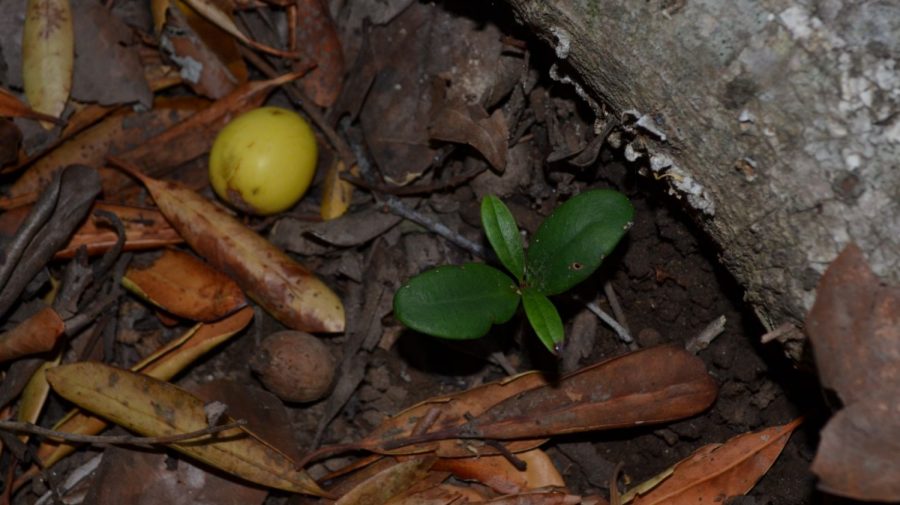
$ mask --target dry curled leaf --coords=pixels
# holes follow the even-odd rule
[[[128,429],[146,436],[165,436],[201,430],[207,427],[207,418],[203,401],[174,385],[140,374],[97,363],[77,363],[58,367],[48,372],[47,379],[57,393],[79,406],[104,417]],[[199,440],[170,444],[172,448],[188,456],[246,480],[269,487],[293,492],[322,496],[327,495],[305,472],[294,468],[294,462],[243,429],[234,428],[213,436],[206,436]]]
[[[337,295],[312,273],[275,246],[222,209],[193,191],[173,182],[155,180],[140,173],[134,166],[122,161],[115,161],[118,165],[142,181],[167,219],[193,249],[218,269],[231,276],[248,295],[283,324],[293,329],[310,332],[342,332],[345,324],[344,307]]]
[[[900,501],[900,379],[900,287],[883,284],[871,270],[861,250],[851,243],[833,262],[823,276],[816,291],[816,300],[806,319],[806,330],[809,335],[822,384],[836,392],[845,405],[825,426],[811,469],[820,478],[819,487],[831,493],[867,501]]]
[[[459,102],[450,102],[439,105],[433,113],[429,126],[429,133],[434,139],[467,144],[479,151],[497,172],[503,172],[506,168],[508,153],[508,131],[507,122],[502,110],[497,108],[491,116],[479,105],[469,105]]]
[[[122,278],[123,285],[139,297],[176,316],[196,321],[211,322],[222,318],[246,305],[247,302],[242,292],[232,279],[192,255],[172,249],[167,249],[149,262],[133,261]]]
[[[58,339],[63,335],[65,328],[64,322],[53,308],[45,307],[38,312],[5,333],[0,334],[0,363],[28,355],[50,351],[56,344]]]
[[[664,478],[650,480],[658,483],[646,490],[644,486],[638,486],[639,493],[632,491],[622,497],[622,503],[631,503],[635,505],[651,505],[655,504],[680,505],[723,502],[728,498],[746,494],[768,470],[781,453],[791,434],[802,420],[798,419],[785,425],[739,435],[722,444],[710,444],[702,447],[664,473]]]
[[[439,471],[449,471],[456,477],[463,480],[474,480],[482,483],[503,494],[516,494],[531,489],[550,487],[565,487],[565,481],[547,454],[539,449],[534,449],[515,455],[526,465],[524,471],[516,469],[507,457],[501,455],[485,456],[477,458],[446,458],[438,460],[432,468]]]

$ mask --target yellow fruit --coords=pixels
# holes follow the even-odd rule
[[[242,211],[262,215],[274,214],[292,207],[307,190],[314,176],[317,158],[317,150],[314,133],[306,121],[293,111],[275,107],[263,107],[245,113],[232,120],[217,136],[210,153],[209,174],[212,187],[221,198]]]

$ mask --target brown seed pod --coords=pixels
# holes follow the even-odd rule
[[[250,360],[250,367],[259,377],[264,386],[284,401],[293,402],[311,402],[323,398],[330,392],[335,373],[335,359],[327,346],[319,339],[305,332],[293,331],[282,331],[271,334],[263,340],[257,352]]]

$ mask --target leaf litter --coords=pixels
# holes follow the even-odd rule
[[[45,369],[57,384],[67,367],[88,357],[115,365],[114,372],[149,388],[175,389],[123,371],[142,361],[149,376],[190,386],[219,376],[254,381],[245,363],[261,337],[285,325],[307,327],[327,305],[305,302],[284,310],[278,286],[292,275],[268,278],[269,255],[278,258],[276,269],[294,272],[299,259],[318,296],[341,304],[341,311],[326,312],[327,333],[346,328],[347,332],[322,338],[344,360],[332,397],[312,405],[287,405],[291,416],[266,421],[289,438],[270,439],[261,426],[252,427],[256,448],[283,462],[280,469],[304,475],[295,465],[318,446],[366,449],[387,454],[368,467],[363,460],[329,458],[305,467],[332,495],[348,502],[454,503],[464,500],[503,503],[605,503],[605,477],[583,475],[627,459],[630,477],[650,477],[702,445],[772,426],[796,415],[759,357],[744,344],[736,325],[695,359],[658,343],[687,341],[722,312],[739,319],[731,302],[721,295],[708,258],[669,212],[646,201],[614,162],[574,95],[543,79],[537,42],[509,24],[468,8],[405,2],[353,2],[329,10],[316,0],[280,8],[240,5],[241,13],[231,17],[230,6],[193,1],[203,15],[177,7],[187,20],[180,26],[169,2],[154,2],[155,20],[135,18],[122,0],[112,9],[74,9],[76,41],[88,41],[84,19],[106,19],[91,41],[116,41],[112,53],[93,45],[76,55],[65,137],[33,129],[33,121],[18,119],[29,156],[12,147],[3,171],[27,186],[2,196],[4,208],[20,207],[0,216],[3,251],[36,207],[21,207],[45,194],[59,167],[79,162],[100,171],[104,201],[83,200],[85,221],[71,217],[57,237],[29,244],[27,279],[16,281],[15,305],[3,323],[8,332],[41,309],[42,287],[61,282],[67,303],[57,305],[62,322],[78,319],[78,328],[60,333],[57,347],[67,350],[61,368],[43,356],[12,361],[0,390],[0,397],[13,402],[35,369]],[[490,340],[450,346],[401,331],[391,316],[390,298],[401,281],[431,265],[478,260],[385,209],[390,194],[467,240],[483,242],[477,210],[481,195],[500,192],[531,239],[535,224],[566,199],[596,186],[626,188],[639,207],[636,224],[610,272],[643,351],[630,355],[603,326],[570,323],[585,310],[578,300],[564,299],[566,333],[585,327],[598,335],[578,335],[578,356],[563,355],[574,375],[559,376],[515,325],[500,326]],[[265,102],[287,106],[279,87],[299,78],[289,95],[323,129],[323,166],[335,167],[294,210],[266,221],[239,216],[211,202],[205,188],[204,157],[218,129],[239,112]],[[160,246],[188,247],[234,279],[243,292],[276,317],[233,301],[216,308],[217,295],[193,295],[190,311],[179,302],[139,303],[120,286],[137,264],[151,265]],[[173,482],[169,454],[105,449],[103,469],[93,480],[91,500],[112,500],[135,485],[162,504],[190,496]],[[17,404],[29,418],[65,431],[99,433],[108,425],[102,419],[77,412],[59,421],[59,397],[52,393],[43,413],[39,384]],[[252,489],[181,460],[174,480],[203,479],[203,489]],[[111,152],[148,172],[149,195],[136,191],[127,178],[102,166]],[[247,52],[249,39],[292,57],[269,61],[283,78],[259,81],[260,57]],[[803,450],[795,448],[776,463],[775,470],[802,483],[806,472]],[[43,439],[36,454],[45,464],[56,464],[77,446]],[[173,53],[155,38],[169,26],[196,32]],[[192,406],[191,427],[210,423],[204,402],[171,393]],[[173,91],[190,97],[196,108],[166,108],[160,97]],[[22,484],[41,472],[27,461],[15,484],[20,502],[30,493]],[[756,496],[797,496],[801,491],[783,490],[764,478]],[[232,417],[252,418],[237,412],[238,395],[222,393],[218,399]],[[146,474],[126,476],[118,469],[145,456]],[[201,280],[185,273],[163,278],[155,286],[182,289],[177,278]],[[22,90],[15,53],[8,89]],[[304,476],[300,491],[319,495],[318,484]],[[212,80],[191,81],[197,69],[219,72]],[[533,368],[550,369],[494,382],[503,375]],[[260,503],[267,496],[255,487],[243,503]],[[314,31],[288,20],[321,18]],[[594,429],[628,427],[616,436],[594,433]],[[167,432],[150,414],[148,432]],[[184,51],[200,55],[201,67],[192,67]],[[209,321],[196,327],[171,315]],[[573,444],[591,447],[591,451],[562,451]],[[102,414],[127,422],[105,404]],[[31,114],[12,102],[10,115]],[[193,191],[173,184],[174,179],[190,181]],[[716,393],[721,386],[720,400],[702,414]],[[740,476],[755,481],[764,470]],[[447,483],[451,474],[470,483]],[[343,112],[360,121],[339,122]],[[753,448],[736,457],[752,460]],[[240,272],[248,257],[256,266]],[[216,98],[212,106],[194,96]],[[272,28],[287,19],[287,31]],[[69,456],[76,465],[85,451]],[[109,105],[84,107],[85,100]]]

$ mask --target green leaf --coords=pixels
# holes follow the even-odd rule
[[[451,339],[473,339],[486,335],[492,324],[506,322],[513,316],[520,300],[516,283],[503,272],[483,264],[472,263],[459,266],[442,266],[427,271],[412,278],[396,292],[394,299],[394,316],[409,328],[431,335]]]
[[[513,216],[505,204],[497,197],[489,195],[482,200],[481,209],[481,219],[487,238],[503,264],[516,278],[520,283],[523,279],[525,270],[525,257],[520,232]]]
[[[528,319],[537,336],[550,352],[556,354],[559,346],[564,341],[564,327],[560,316],[556,308],[547,297],[531,288],[525,288],[522,293],[523,306]]]
[[[542,224],[533,237],[526,259],[526,284],[547,296],[564,292],[587,278],[599,267],[603,260],[612,250],[632,224],[634,210],[632,205],[624,195],[612,190],[601,189],[584,192],[572,198],[554,211]]]

